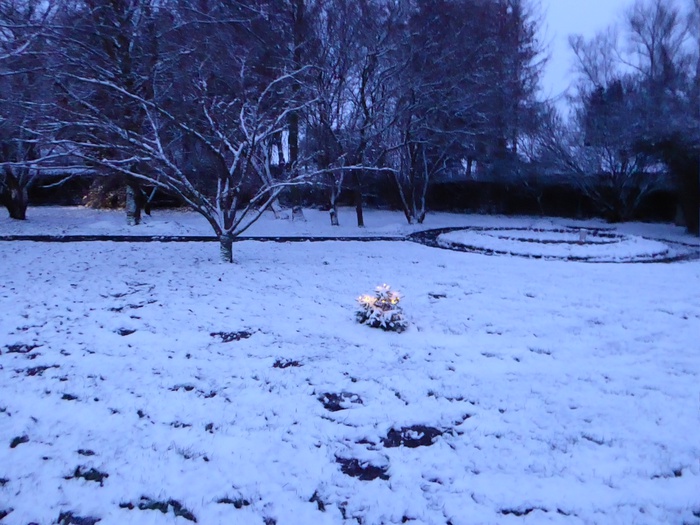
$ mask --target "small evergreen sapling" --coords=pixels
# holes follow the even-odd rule
[[[357,321],[362,324],[366,324],[374,328],[380,328],[386,331],[391,331],[402,332],[407,328],[408,323],[399,304],[401,297],[399,293],[391,290],[389,286],[385,284],[377,287],[374,296],[368,295],[363,295],[358,298],[359,307],[356,314]]]

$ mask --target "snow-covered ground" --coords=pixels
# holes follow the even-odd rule
[[[680,254],[666,243],[632,235],[610,234],[601,235],[581,229],[539,229],[535,230],[487,229],[485,230],[459,230],[440,234],[437,240],[440,246],[448,248],[456,246],[476,251],[504,255],[513,255],[527,257],[555,258],[594,262],[625,262],[648,261],[672,258]],[[681,252],[687,253],[685,246],[681,246]]]
[[[686,234],[683,228],[667,224],[627,223],[611,225],[599,220],[580,221],[563,218],[515,217],[445,213],[429,213],[423,225],[408,225],[402,212],[383,210],[365,210],[365,228],[357,228],[354,208],[343,208],[339,210],[340,227],[331,227],[328,212],[311,209],[304,209],[305,221],[277,220],[268,212],[243,235],[250,236],[275,236],[350,237],[391,236],[400,237],[418,231],[435,228],[468,226],[483,227],[525,227],[529,228],[574,227],[612,228],[619,233],[646,236],[680,242],[700,247],[700,239]],[[182,235],[213,236],[213,230],[202,216],[190,210],[154,210],[153,216],[143,216],[143,224],[133,227],[126,225],[124,212],[120,210],[97,210],[81,207],[32,207],[27,211],[28,221],[13,221],[5,215],[0,215],[0,235]]]
[[[216,524],[499,524],[504,523],[699,524],[700,512],[700,261],[665,264],[591,264],[480,255],[442,250],[408,242],[243,243],[234,245],[236,265],[221,264],[213,243],[66,243],[0,242],[0,517],[1,524],[92,524]],[[57,208],[37,208],[26,223],[0,222],[0,233],[133,233],[121,225],[122,215],[71,209],[66,220]],[[384,282],[401,292],[410,327],[402,334],[382,332],[354,322],[355,298]],[[206,224],[190,214],[159,212],[141,229],[148,234],[209,234]],[[352,217],[346,209],[342,233],[315,223],[314,212],[307,211],[307,224],[266,219],[257,226],[257,234],[352,234]],[[569,224],[573,221],[430,215],[425,226]],[[408,232],[399,214],[369,212],[364,235]],[[637,224],[621,226],[616,231],[664,236],[694,241],[670,226]]]

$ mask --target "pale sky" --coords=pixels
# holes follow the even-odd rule
[[[545,72],[542,84],[545,96],[557,96],[563,93],[572,81],[571,68],[573,59],[573,55],[568,45],[568,36],[573,33],[591,37],[597,32],[604,29],[610,24],[620,19],[626,8],[633,4],[633,0],[540,0],[545,17],[545,42],[549,43],[550,53],[550,60]]]

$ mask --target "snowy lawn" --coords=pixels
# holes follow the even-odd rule
[[[54,524],[231,524],[435,524],[542,523],[699,524],[700,516],[700,262],[665,264],[592,264],[489,256],[448,251],[406,242],[336,242],[283,244],[248,241],[234,244],[235,265],[218,263],[215,243],[164,244],[0,242],[0,524]],[[354,322],[355,298],[385,281],[401,292],[410,327],[402,334],[382,332]],[[378,229],[394,229],[377,219]]]
[[[357,228],[354,208],[341,207],[339,211],[340,227],[331,227],[328,212],[312,209],[304,209],[305,221],[277,220],[268,211],[243,235],[250,236],[283,236],[349,237],[390,236],[401,237],[414,232],[434,228],[471,226],[482,227],[520,227],[535,228],[588,227],[608,229],[624,234],[640,235],[690,244],[700,248],[700,239],[686,234],[683,228],[667,224],[627,223],[612,225],[600,220],[579,221],[565,218],[515,217],[446,213],[429,213],[423,225],[408,225],[402,212],[383,210],[365,210],[365,228]],[[127,225],[123,210],[97,210],[81,207],[47,207],[29,207],[26,221],[11,220],[4,214],[0,214],[0,235],[171,235],[214,236],[213,230],[203,217],[195,212],[186,210],[154,210],[152,216],[143,215],[143,224],[133,227]]]

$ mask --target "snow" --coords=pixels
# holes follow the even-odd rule
[[[479,251],[487,251],[495,253],[528,257],[566,258],[596,262],[610,262],[637,261],[659,259],[676,255],[668,245],[662,242],[647,239],[637,236],[614,234],[600,235],[593,231],[552,229],[548,230],[533,230],[490,229],[482,231],[478,230],[460,230],[441,234],[438,238],[438,243],[445,247],[458,246]]]
[[[373,236],[401,237],[414,232],[432,228],[453,227],[503,227],[550,228],[561,227],[610,229],[611,225],[596,219],[582,221],[560,218],[490,216],[486,215],[444,213],[429,213],[423,225],[408,225],[403,213],[389,210],[365,210],[365,228],[357,228],[354,208],[340,207],[339,212],[340,227],[331,226],[328,212],[315,209],[304,209],[305,221],[279,220],[274,218],[268,211],[243,235],[252,236],[368,237]],[[133,227],[127,225],[123,210],[97,210],[81,207],[46,207],[29,207],[26,221],[15,221],[4,216],[0,217],[0,235],[109,235],[152,236],[156,235],[213,236],[213,230],[203,217],[195,212],[187,210],[153,210],[153,216],[143,215],[143,224]],[[615,231],[625,234],[646,236],[690,244],[699,248],[700,240],[685,233],[683,228],[667,224],[632,223],[614,225]]]
[[[290,524],[393,523],[436,524],[581,523],[628,524],[700,523],[700,347],[700,261],[659,264],[593,264],[454,252],[398,240],[389,242],[265,243],[245,240],[234,246],[235,265],[221,264],[213,243],[77,243],[0,242],[0,517],[2,524],[55,523],[88,523],[77,518],[100,518],[99,524],[189,524],[187,511],[200,523]],[[121,225],[122,215],[78,209],[37,208],[26,223],[0,221],[0,233],[133,233]],[[400,293],[409,329],[399,335],[355,323],[356,298],[385,282]],[[573,224],[571,220],[515,219],[435,214],[424,227],[474,225],[516,228]],[[179,212],[156,212],[141,230],[149,234],[211,234],[196,216]],[[269,235],[297,235],[305,229],[324,236],[326,215],[306,209],[307,224],[264,218],[255,231]],[[364,235],[415,231],[390,212],[368,212]],[[429,447],[385,446],[383,440],[393,428],[419,440],[422,425],[442,431]],[[620,233],[695,242],[671,226],[634,224],[615,228]],[[366,481],[343,473],[338,458],[386,469],[384,477]],[[327,393],[341,395],[340,411],[326,410]],[[345,209],[341,236],[358,231]],[[109,475],[100,481],[74,477],[91,471]],[[224,343],[220,332],[240,333]]]

